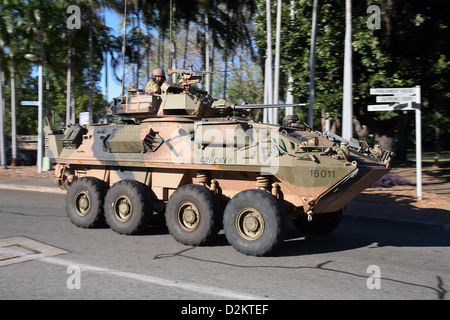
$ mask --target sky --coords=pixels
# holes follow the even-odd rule
[[[111,58],[108,57],[108,101],[111,101],[115,97],[121,96],[121,84],[114,78],[113,71],[110,65]],[[106,25],[114,31],[114,35],[118,37],[120,27],[121,19],[118,15],[113,12],[109,10],[106,10]],[[105,91],[105,68],[103,68],[100,86],[104,94]]]

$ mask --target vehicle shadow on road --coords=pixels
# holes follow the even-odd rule
[[[385,222],[373,223],[362,223],[345,218],[334,232],[324,236],[306,235],[302,234],[293,227],[289,229],[287,237],[283,245],[277,253],[277,256],[300,256],[345,251],[365,247],[371,249],[389,246],[398,247],[446,247],[450,246],[450,238],[443,231],[435,231],[431,229],[410,228],[403,226],[390,225]]]
[[[401,247],[446,247],[450,246],[450,237],[446,236],[448,233],[431,229],[412,228],[381,221],[379,222],[361,223],[359,219],[355,220],[350,217],[344,219],[336,230],[327,235],[320,236],[316,235],[307,235],[303,234],[289,221],[287,235],[285,240],[279,249],[273,256],[301,256],[337,252],[356,249],[368,246],[370,249],[388,246]],[[161,223],[150,226],[137,235],[139,236],[166,235],[170,234],[163,220],[159,222]],[[222,229],[217,236],[209,243],[199,247],[228,247],[232,250],[234,250],[228,242]],[[428,234],[432,235],[425,238],[419,236]]]
[[[343,274],[365,280],[369,279],[367,273],[357,273],[341,269],[333,264],[333,256],[324,256],[323,261],[314,265],[305,262],[298,265],[284,264],[282,257],[314,255],[326,253],[338,252],[366,247],[370,250],[387,246],[408,247],[419,246],[423,247],[450,246],[450,240],[444,236],[433,239],[428,238],[422,239],[414,235],[414,231],[402,232],[400,236],[393,235],[393,231],[380,227],[343,222],[341,226],[331,234],[324,236],[306,236],[289,227],[287,238],[278,252],[272,257],[247,257],[243,256],[241,262],[236,262],[233,249],[228,243],[224,234],[219,234],[215,241],[208,246],[229,246],[231,251],[229,259],[225,253],[220,259],[209,259],[198,252],[201,248],[190,246],[176,252],[156,254],[152,259],[164,259],[181,258],[203,263],[214,264],[236,268],[255,269],[288,269],[297,270],[304,269],[317,270],[331,274]],[[436,294],[436,298],[441,300],[446,299],[447,293],[446,286],[441,276],[436,275],[435,282],[427,285],[393,278],[383,277],[383,281],[430,290]],[[275,261],[274,257],[282,258]]]

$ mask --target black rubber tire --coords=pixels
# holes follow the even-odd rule
[[[83,228],[94,228],[103,226],[105,222],[103,206],[107,187],[105,182],[93,177],[83,177],[73,182],[66,195],[66,212],[72,223],[77,226]]]
[[[309,235],[325,235],[330,233],[335,230],[338,226],[342,218],[343,213],[343,209],[342,209],[335,212],[327,213],[316,214],[312,216],[312,221],[310,222],[307,221],[307,216],[306,214],[292,221],[300,232]]]
[[[243,191],[239,193],[230,200],[225,209],[223,220],[223,225],[225,234],[228,241],[236,250],[247,255],[259,256],[270,255],[274,253],[283,242],[286,236],[287,224],[287,217],[282,207],[277,199],[267,192],[262,190],[253,189]],[[254,212],[259,218],[259,223],[252,223],[255,227],[258,235],[246,237],[242,220],[246,210]],[[259,229],[255,226],[259,225]]]
[[[104,208],[106,221],[112,230],[120,234],[131,235],[139,233],[149,226],[153,213],[153,202],[148,188],[143,184],[134,180],[121,180],[113,185],[108,191],[106,195]],[[129,209],[126,213],[121,211],[121,207]]]
[[[179,188],[173,193],[168,201],[165,214],[167,228],[172,236],[179,242],[187,245],[191,245],[195,246],[208,244],[213,240],[219,231],[221,218],[213,195],[211,191],[205,187],[200,185],[189,184]],[[184,217],[184,213],[190,211],[190,216],[189,221]]]

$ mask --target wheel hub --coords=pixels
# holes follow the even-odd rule
[[[260,238],[264,232],[264,221],[263,217],[260,212],[253,208],[246,208],[241,210],[237,216],[236,221],[236,226],[239,233],[244,239],[252,241]]]
[[[194,231],[198,226],[200,221],[200,217],[199,212],[197,208],[193,203],[187,202],[188,203],[184,203],[179,207],[177,215],[179,224],[184,230],[189,231]]]
[[[258,220],[255,216],[249,215],[244,218],[244,228],[248,230],[249,232],[253,232],[257,231],[259,227],[259,222]]]
[[[193,224],[196,220],[196,215],[193,209],[191,208],[187,208],[183,213],[183,220],[189,224]]]
[[[79,206],[81,210],[86,210],[89,206],[89,201],[86,195],[84,195],[80,198],[79,202]]]
[[[119,205],[119,213],[122,215],[128,215],[130,212],[130,206],[127,202],[123,200]]]
[[[76,212],[78,215],[83,217],[87,215],[90,211],[91,207],[91,204],[89,196],[85,191],[80,191],[75,195],[74,200],[74,205]]]
[[[114,203],[114,212],[118,220],[122,222],[125,222],[129,220],[132,214],[132,206],[131,202],[125,195],[118,197]]]

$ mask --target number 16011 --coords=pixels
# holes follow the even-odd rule
[[[310,177],[319,178],[335,178],[335,171],[333,170],[321,170],[315,169],[317,170],[310,170]]]

